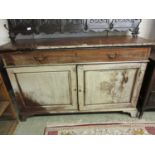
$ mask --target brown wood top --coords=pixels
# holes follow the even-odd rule
[[[51,49],[70,48],[77,48],[96,47],[111,47],[116,46],[120,47],[125,46],[148,46],[155,45],[155,41],[144,39],[139,37],[135,38],[128,36],[116,36],[114,37],[96,37],[78,38],[72,38],[46,39],[28,40],[19,40],[15,43],[14,44],[10,43],[0,46],[0,52],[10,51],[25,50],[46,49]]]

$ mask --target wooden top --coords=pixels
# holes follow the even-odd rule
[[[155,45],[155,41],[149,40],[144,39],[139,37],[135,38],[128,36],[116,36],[114,37],[96,37],[78,38],[72,38],[46,39],[28,40],[19,40],[15,43],[14,44],[10,43],[0,46],[0,52],[11,51],[29,50],[44,49],[50,49],[69,48],[80,48],[99,47],[111,47],[116,46],[120,47],[127,46],[150,46]]]

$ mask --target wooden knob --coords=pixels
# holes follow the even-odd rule
[[[108,58],[112,59],[116,58],[117,54],[116,53],[114,54],[108,54]]]
[[[45,61],[44,60],[48,57],[43,56],[34,56],[34,59],[39,62]]]

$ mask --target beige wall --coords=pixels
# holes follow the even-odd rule
[[[155,19],[144,19],[140,25],[140,32],[139,36],[141,37],[153,39],[155,40]],[[4,44],[10,41],[9,37],[8,32],[4,27],[4,23],[5,24],[8,22],[4,19],[0,19],[0,45]]]
[[[139,36],[149,39],[154,39],[155,41],[155,19],[146,19],[142,20],[142,23],[140,25],[140,32]]]
[[[9,37],[8,32],[4,27],[4,24],[8,24],[7,23],[5,19],[0,19],[0,45],[4,44],[10,41]]]

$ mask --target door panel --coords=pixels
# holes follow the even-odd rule
[[[108,103],[109,104],[114,103],[118,104],[122,102],[127,103],[129,103],[131,98],[131,94],[135,78],[137,71],[136,69],[130,69],[128,70],[111,70],[97,71],[93,71],[85,72],[85,103],[86,105],[91,104],[104,104]]]
[[[146,65],[145,63],[124,63],[122,64],[114,64],[86,65],[82,65],[78,67],[78,84],[79,106],[81,111],[84,110],[90,110],[94,111],[98,110],[102,110],[105,108],[117,108],[132,107],[136,107],[137,98],[138,98],[139,91],[143,76]]]
[[[52,107],[58,110],[63,111],[71,109],[77,109],[77,91],[76,74],[75,72],[76,70],[74,65],[69,65],[67,66],[50,66],[34,67],[30,67],[12,68],[8,69],[9,74],[13,88],[15,92],[17,98],[21,97],[20,98],[25,108],[32,107],[40,107],[40,106],[45,108]]]
[[[68,72],[43,72],[41,73],[22,73],[16,74],[16,80],[18,80],[19,85],[21,89],[21,90],[27,98],[32,98],[30,99],[34,100],[42,105],[59,104],[71,104],[71,100],[70,95],[71,95],[70,90],[70,83],[69,76],[70,76]]]

